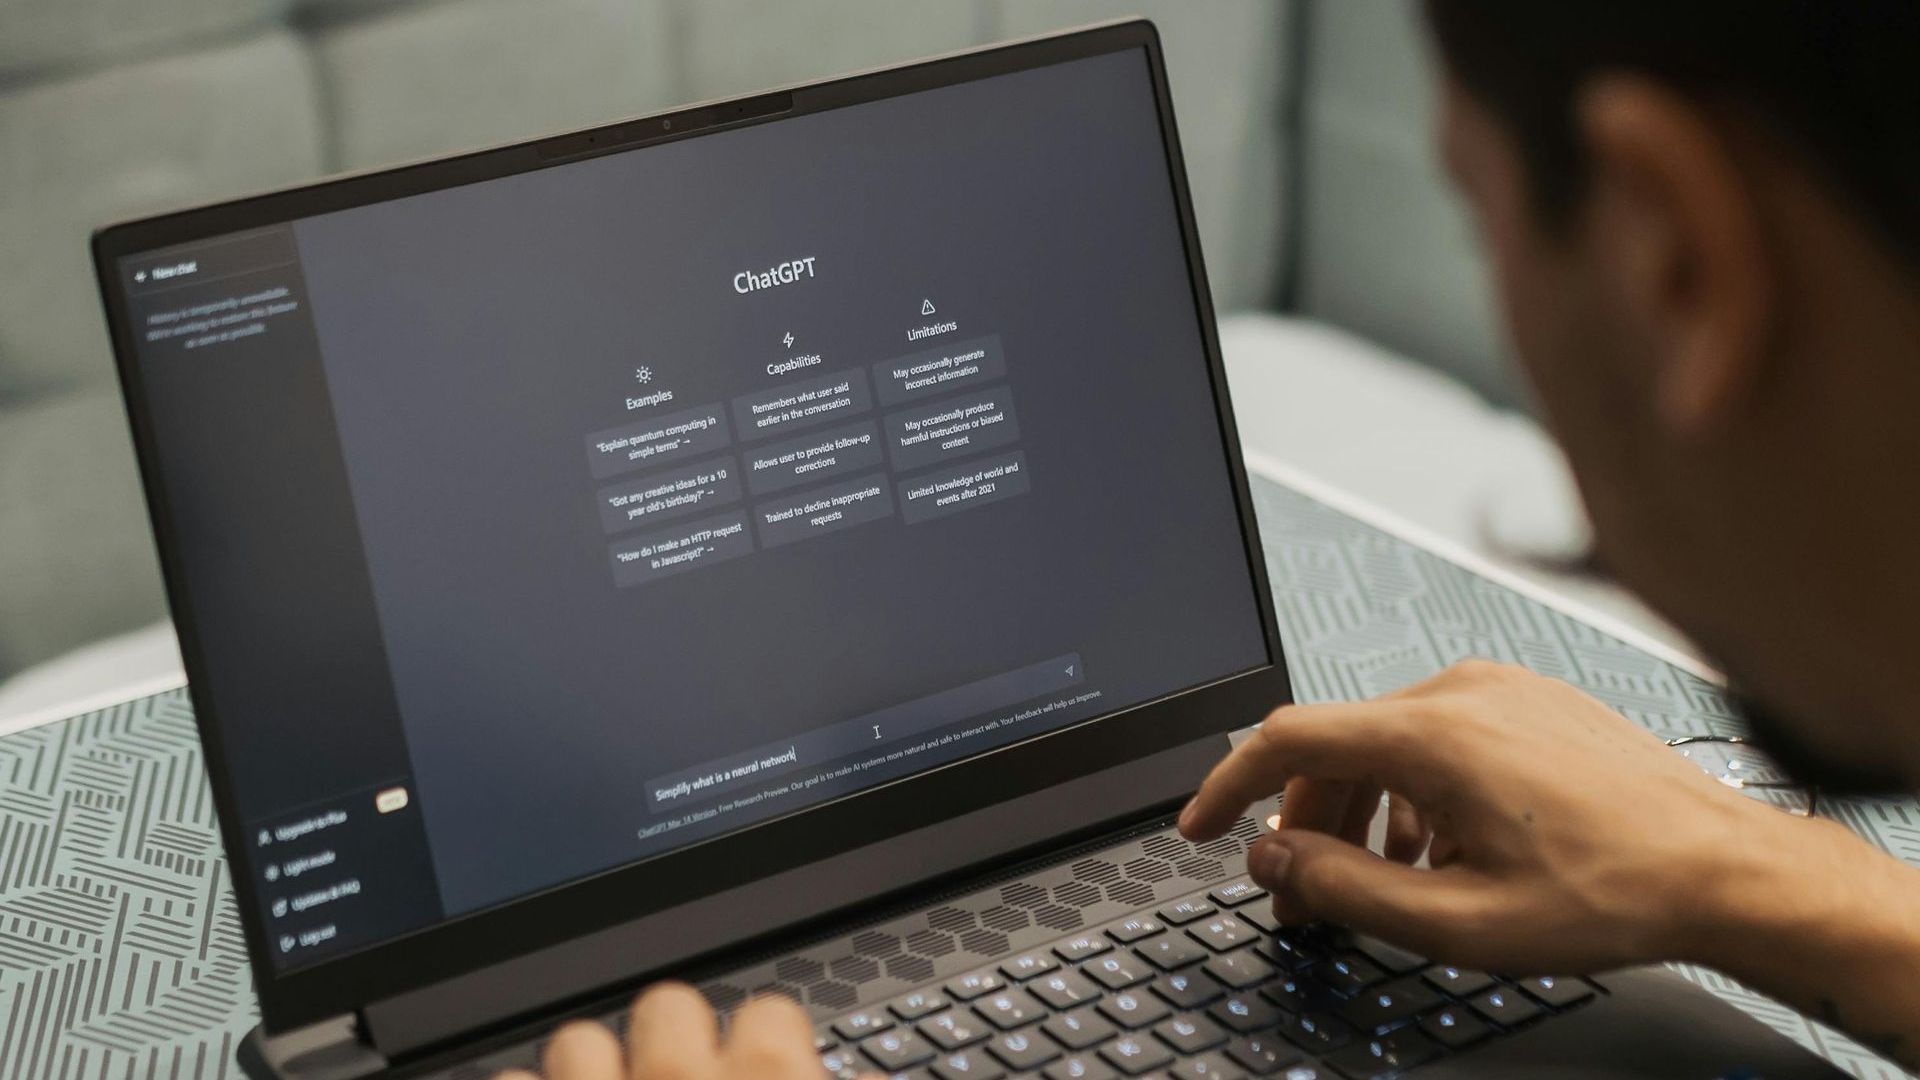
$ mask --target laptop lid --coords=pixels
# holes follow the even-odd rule
[[[263,1012],[270,1031],[360,1007],[1199,740],[1253,720],[1288,695],[1158,49],[1151,25],[1132,21],[121,225],[96,236],[95,255]],[[936,853],[886,871],[901,884],[953,869]],[[1008,848],[1044,840],[1057,825],[1003,825]],[[1116,816],[1140,810],[1141,792],[1097,791]]]

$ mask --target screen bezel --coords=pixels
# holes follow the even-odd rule
[[[1227,383],[1157,31],[1144,19],[952,54],[905,66],[699,106],[444,159],[346,177],[106,228],[93,237],[93,253],[169,599],[196,712],[262,1017],[267,1031],[280,1031],[355,1009],[747,883],[758,877],[826,858],[1253,722],[1264,710],[1292,700]],[[220,735],[225,722],[201,688],[211,663],[200,643],[134,347],[118,266],[126,256],[359,206],[822,111],[1135,48],[1146,53],[1220,431],[1268,658],[1267,665],[715,837],[289,971],[274,970]],[[934,858],[914,867],[921,880],[953,869]],[[1129,791],[1111,792],[1116,818],[1136,808]],[[1045,840],[1045,824],[1037,824],[1027,843]],[[873,895],[865,889],[844,899],[851,905]]]

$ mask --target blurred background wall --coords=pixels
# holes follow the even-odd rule
[[[1160,23],[1209,267],[1221,312],[1278,309],[1347,327],[1459,378],[1495,404],[1516,400],[1496,345],[1465,225],[1435,173],[1427,129],[1429,78],[1413,0],[280,0],[0,0],[0,678],[77,646],[164,618],[160,583],[87,253],[89,230],[109,222],[322,176],[584,126],[629,115],[1120,15],[1146,14]]]

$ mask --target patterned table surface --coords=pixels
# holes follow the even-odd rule
[[[0,738],[0,1080],[238,1076],[233,1049],[255,1017],[244,951],[189,703],[177,689]],[[1567,679],[1663,736],[1735,731],[1736,724],[1711,682],[1291,488],[1255,478],[1255,498],[1298,695],[1303,700],[1349,699],[1395,689],[1468,655],[1508,660]],[[1709,972],[1682,971],[1862,1078],[1906,1076],[1847,1040]],[[1823,809],[1890,853],[1920,866],[1920,807],[1909,801],[1835,801]]]

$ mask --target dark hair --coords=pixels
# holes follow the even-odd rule
[[[1509,127],[1521,148],[1537,207],[1553,222],[1564,222],[1583,197],[1587,166],[1572,118],[1576,95],[1587,80],[1606,72],[1630,72],[1659,80],[1703,100],[1736,108],[1801,157],[1838,197],[1853,208],[1885,245],[1910,267],[1920,267],[1920,0],[1425,0],[1447,69],[1464,89]]]

